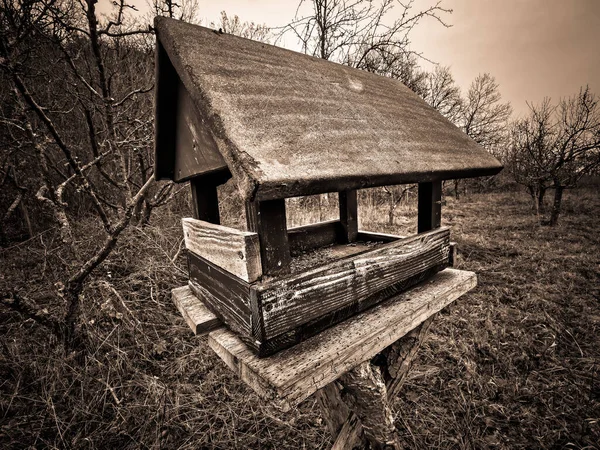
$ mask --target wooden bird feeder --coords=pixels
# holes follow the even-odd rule
[[[501,164],[400,82],[291,51],[166,18],[157,18],[156,178],[191,183],[195,217],[182,220],[188,253],[191,291],[258,356],[266,356],[299,343],[427,279],[450,265],[450,231],[441,227],[441,180],[498,174]],[[418,234],[403,238],[358,229],[357,189],[408,183],[418,183]],[[324,193],[339,193],[339,220],[287,230],[285,198]],[[233,176],[245,205],[247,231],[220,226],[217,187]],[[325,261],[307,268],[301,264],[306,253],[324,249]]]

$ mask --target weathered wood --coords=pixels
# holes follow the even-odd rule
[[[357,240],[358,230],[357,194],[357,190],[352,190],[348,191],[339,192],[339,208],[340,222],[343,228],[342,243],[350,243]]]
[[[190,180],[190,187],[192,195],[192,210],[194,218],[215,224],[219,224],[220,220],[218,200],[217,185],[213,183],[208,183],[201,178],[194,178]]]
[[[449,264],[450,267],[454,267],[456,261],[456,257],[458,250],[458,244],[455,242],[450,242]]]
[[[288,238],[291,256],[294,256],[315,249],[340,242],[340,237],[343,232],[343,227],[339,220],[332,220],[299,227],[290,228],[288,231]]]
[[[362,431],[362,425],[358,417],[352,412],[335,439],[335,440],[330,450],[347,450],[357,448],[364,448],[363,441],[364,434]]]
[[[250,283],[259,279],[262,274],[259,239],[256,233],[242,231],[227,227],[213,224],[203,221],[184,217],[182,221],[186,250],[191,251],[245,281]]]
[[[189,253],[190,279],[204,288],[207,307],[229,325],[247,331],[242,337],[260,356],[266,356],[296,344],[426,279],[448,265],[449,230],[445,228],[432,231],[380,246],[374,249],[344,257],[310,270],[297,273],[284,278],[264,280],[250,284],[217,266],[194,252]],[[215,283],[215,274],[220,277]]]
[[[441,181],[434,181],[430,182],[423,182],[418,184],[418,232],[420,233],[441,227],[441,199],[442,185]]]
[[[387,244],[371,251],[341,259],[317,268],[274,281],[253,286],[263,310],[266,338],[273,338],[311,321],[347,308],[353,313],[387,298],[417,281],[423,281],[418,276],[427,270],[436,268],[441,269],[447,265],[449,248],[449,229],[441,228],[432,231]]]
[[[365,361],[350,371],[343,374],[339,380],[343,387],[342,396],[344,402],[348,404],[353,412],[360,420],[364,433],[372,448],[377,449],[385,448],[394,449],[400,448],[396,435],[394,421],[394,417],[389,404],[385,383],[378,369],[372,367],[369,361]]]
[[[358,233],[357,238],[358,241],[375,242],[393,242],[399,239],[403,239],[403,236],[394,235],[390,234],[372,232],[360,230]]]
[[[251,310],[250,303],[250,285],[246,282],[204,259],[193,252],[187,252],[190,279],[189,285],[194,294],[205,302],[205,306],[228,325],[233,330],[249,340],[252,335]]]
[[[234,371],[260,395],[277,401],[283,409],[289,409],[362,362],[370,359],[476,285],[475,273],[450,269],[446,269],[416,287],[320,333],[316,336],[267,358],[260,358],[233,333],[225,328],[209,332],[209,344]]]
[[[215,34],[214,30],[158,16],[155,22],[157,37],[202,116],[203,123],[215,138],[220,151],[235,174],[245,200],[264,200],[325,192],[336,192],[367,187],[457,178],[467,176],[492,175],[500,171],[501,165],[495,158],[397,80],[235,36],[229,33]]]
[[[384,374],[389,399],[392,399],[398,395],[407,378],[417,353],[424,341],[428,331],[435,317],[431,316],[419,326],[387,348],[385,352],[386,362]]]
[[[191,178],[219,171],[228,170],[225,162],[219,151],[216,143],[209,130],[204,124],[201,117],[188,92],[181,82],[176,79],[178,87],[177,109],[175,113],[176,119],[174,181],[181,182]]]
[[[246,203],[246,213],[248,229],[259,234],[262,267],[264,275],[279,275],[289,273],[290,267],[291,257],[288,239],[286,220],[285,200],[283,199],[269,201]]]
[[[188,325],[196,335],[203,335],[215,329],[223,326],[222,321],[206,308],[205,304],[195,295],[188,286],[184,286],[172,290],[172,300]]]
[[[334,381],[320,389],[315,394],[315,396],[321,412],[321,415],[327,425],[331,435],[335,438],[339,434],[343,427],[351,412],[346,403],[342,400],[337,382]]]

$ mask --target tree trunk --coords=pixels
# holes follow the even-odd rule
[[[460,199],[459,186],[460,179],[456,179],[454,180],[453,181],[454,185],[454,189],[455,199],[458,200]]]
[[[544,203],[544,199],[546,191],[546,187],[539,187],[537,193],[537,208],[539,212],[539,213],[543,213],[545,209]]]
[[[551,213],[550,221],[549,226],[556,226],[558,222],[560,213],[562,199],[564,188],[563,186],[556,186],[555,189],[554,200]]]

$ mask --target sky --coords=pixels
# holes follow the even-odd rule
[[[452,14],[444,15],[445,21],[452,25],[447,28],[430,19],[422,21],[411,33],[411,50],[418,52],[431,61],[451,68],[452,73],[461,89],[466,90],[471,82],[478,74],[487,72],[493,75],[499,83],[503,99],[510,101],[516,114],[526,114],[528,102],[539,103],[546,95],[554,100],[577,93],[580,87],[589,84],[593,92],[600,94],[600,0],[442,0],[441,6],[453,10]],[[211,1],[199,0],[199,18],[206,24],[219,19],[220,11],[225,10],[230,16],[237,15],[244,21],[252,21],[274,27],[284,25],[293,19],[298,1],[282,0],[229,0]],[[414,0],[415,10],[430,6],[433,0]],[[146,0],[129,0],[142,11],[147,10]],[[107,10],[111,0],[99,0],[99,10]],[[421,61],[425,70],[434,67],[428,62]],[[294,47],[294,42],[285,42],[286,46]]]

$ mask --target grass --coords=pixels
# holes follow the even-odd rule
[[[514,192],[469,195],[458,203],[447,197],[442,216],[459,245],[458,268],[477,271],[480,286],[438,316],[403,393],[394,403],[400,435],[413,448],[460,449],[483,448],[599,448],[600,436],[600,203],[597,185],[567,193],[561,224],[556,228],[540,227],[525,194]],[[184,284],[187,276],[181,246],[180,213],[164,210],[148,228],[132,228],[85,289],[84,325],[89,334],[88,351],[83,360],[67,355],[43,328],[5,309],[0,310],[0,448],[328,448],[330,439],[312,398],[284,415],[263,401],[235,377],[206,346],[204,339],[192,336],[170,301],[170,288]],[[61,299],[53,294],[63,252],[51,232],[2,253],[1,288],[14,287],[47,307],[50,314],[61,307]],[[398,206],[394,223],[390,226],[385,202],[367,192],[360,197],[362,228],[402,234],[414,233],[415,202]],[[292,201],[289,222],[296,226],[314,219],[304,212],[318,200]],[[322,199],[324,221],[336,201]],[[80,223],[81,231],[90,229],[89,224]]]

